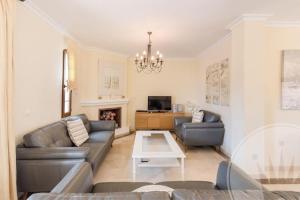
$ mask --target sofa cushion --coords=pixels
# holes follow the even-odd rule
[[[159,185],[163,185],[174,189],[193,189],[214,190],[215,188],[214,184],[212,182],[200,181],[169,181],[165,182],[160,182],[155,184]]]
[[[215,122],[219,122],[221,119],[220,115],[218,115],[218,114],[207,111],[204,111],[204,117],[203,122],[213,123]]]
[[[105,182],[103,183],[98,183],[94,186],[93,191],[93,193],[99,193],[116,192],[131,192],[141,187],[148,185],[152,185],[152,183],[142,182]]]
[[[90,149],[89,153],[87,157],[87,161],[91,164],[93,170],[95,173],[95,171],[99,165],[102,159],[104,158],[105,154],[105,143],[85,143],[80,147],[89,147]]]
[[[89,135],[89,140],[87,142],[91,143],[98,142],[105,142],[105,143],[113,139],[114,135],[114,132],[112,131],[97,131],[95,132],[91,132]]]
[[[228,200],[233,200],[231,199],[238,200],[281,200],[283,199],[279,196],[270,192],[254,191],[256,190],[248,191],[243,191],[237,190],[233,191],[217,190],[185,190],[179,189],[181,190],[175,190],[172,194],[172,199],[175,200]]]
[[[66,121],[72,120],[81,119],[88,133],[90,133],[91,130],[90,123],[86,115],[85,114],[81,114],[79,115],[71,116],[64,119]]]
[[[68,136],[66,124],[62,121],[57,121],[59,122],[56,122],[38,129],[27,134],[23,137],[25,147],[69,147],[73,146],[72,142]]]
[[[88,140],[89,136],[87,131],[81,119],[77,119],[75,120],[71,120],[67,121],[67,126],[69,135],[71,139],[76,146],[80,146],[81,145],[87,140]]]
[[[193,113],[192,122],[193,123],[198,123],[203,122],[204,114],[204,112],[202,111],[196,111]]]

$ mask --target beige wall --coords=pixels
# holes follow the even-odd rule
[[[268,39],[267,43],[268,47],[267,54],[268,62],[266,66],[267,68],[265,77],[266,91],[266,101],[268,102],[266,112],[266,123],[289,123],[297,125],[300,125],[300,119],[299,121],[300,111],[298,110],[281,110],[281,81],[282,59],[282,51],[289,49],[300,49],[300,28],[281,28],[269,27],[268,30]]]
[[[235,152],[239,144],[253,131],[266,125],[277,123],[287,123],[297,125],[300,124],[296,117],[300,115],[300,111],[289,111],[281,109],[281,81],[282,59],[282,50],[287,49],[300,49],[300,40],[299,38],[300,28],[273,27],[269,27],[262,21],[243,21],[232,28],[230,36],[218,42],[199,56],[199,64],[201,79],[200,78],[201,93],[205,94],[205,70],[209,65],[228,57],[230,58],[230,72],[231,82],[230,86],[231,96],[231,107],[225,107],[206,104],[204,94],[201,98],[201,105],[205,108],[221,114],[226,127],[226,131],[223,149],[226,153],[231,154]],[[261,138],[257,147],[262,146],[269,150],[275,147],[278,142],[273,138]],[[262,155],[263,149],[257,148],[257,154]]]
[[[15,84],[14,113],[14,119],[17,143],[21,140],[22,136],[29,131],[41,126],[57,120],[60,118],[61,110],[61,89],[62,53],[64,46],[64,42],[62,34],[57,31],[51,26],[29,9],[21,2],[17,2],[16,30],[15,31]]]
[[[127,96],[127,57],[116,53],[99,49],[89,49],[82,47],[77,46],[76,66],[76,73],[75,83],[76,87],[73,93],[73,99],[72,114],[76,114],[85,113],[90,119],[94,120],[98,120],[98,110],[101,108],[122,107],[122,126],[127,126],[128,122],[127,109],[127,105],[89,106],[82,106],[80,102],[87,101],[93,101],[98,100],[99,94],[99,88],[100,75],[102,67],[107,64],[112,65],[116,64],[116,65],[124,67],[123,71],[124,85],[124,95]]]
[[[200,98],[200,91],[198,81],[200,77],[198,72],[197,61],[196,59],[167,59],[163,68],[161,72],[156,74],[157,73],[148,74],[142,73],[138,73],[134,64],[133,60],[129,60],[128,67],[128,96],[130,101],[129,104],[129,112],[128,110],[130,128],[134,129],[135,118],[135,111],[140,109],[145,111],[147,108],[147,96],[172,96],[173,103],[180,104],[186,104],[187,101],[198,102]]]
[[[231,61],[231,35],[228,35],[206,50],[200,54],[198,58],[199,68],[199,76],[200,77],[198,84],[200,86],[200,90],[201,98],[199,104],[203,109],[211,111],[220,114],[225,125],[226,132],[224,140],[223,150],[230,155],[231,149],[231,141],[232,135],[231,126],[232,128],[231,119],[231,107],[209,104],[207,104],[205,100],[206,88],[206,71],[208,66],[219,62],[225,59],[229,58],[229,61]]]

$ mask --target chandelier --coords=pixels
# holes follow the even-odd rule
[[[151,48],[152,48],[151,36],[152,32],[148,32],[149,38],[149,42],[147,47],[147,51],[148,52],[144,51],[141,56],[137,53],[136,55],[135,62],[137,69],[137,70],[139,73],[143,71],[147,73],[156,72],[158,73],[161,72],[163,65],[164,62],[162,58],[163,57],[161,53],[158,50],[155,57],[154,55],[153,57]]]

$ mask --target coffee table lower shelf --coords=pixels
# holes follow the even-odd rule
[[[141,159],[142,158],[133,158],[133,178],[135,181],[136,177],[136,171],[137,167],[142,168],[147,168],[151,167],[155,168],[160,167],[162,168],[167,167],[180,167],[181,169],[181,175],[183,180],[184,178],[184,158],[148,158],[150,159],[145,158]]]

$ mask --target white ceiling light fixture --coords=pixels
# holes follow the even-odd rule
[[[156,56],[153,56],[152,53],[152,47],[151,36],[152,32],[148,32],[149,40],[148,46],[147,47],[147,51],[144,51],[141,56],[137,53],[136,56],[134,63],[135,62],[137,69],[138,73],[143,72],[148,73],[157,72],[157,73],[161,72],[163,65],[164,62],[162,57],[164,56],[158,51],[157,50]]]

